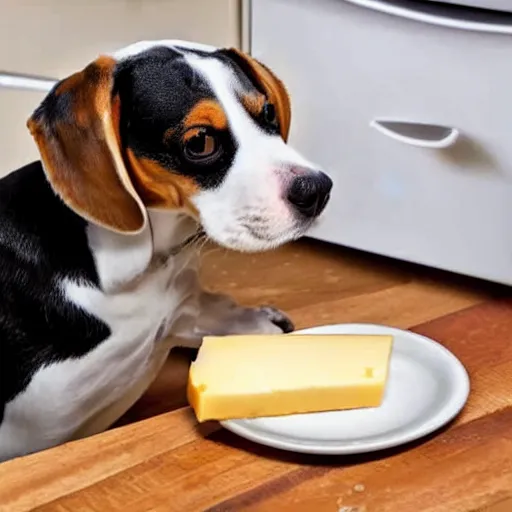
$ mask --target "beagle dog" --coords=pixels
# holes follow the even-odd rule
[[[198,278],[200,240],[207,238],[226,248],[253,252],[271,249],[303,235],[325,207],[332,185],[331,180],[286,143],[290,126],[290,101],[284,86],[266,66],[235,49],[221,49],[178,41],[139,42],[110,55],[102,56],[80,71],[56,84],[27,122],[42,158],[0,179],[0,461],[24,455],[105,430],[133,405],[156,376],[173,346],[198,347],[204,334],[291,332],[293,325],[283,313],[268,307],[251,309],[238,306],[229,298],[202,291]]]

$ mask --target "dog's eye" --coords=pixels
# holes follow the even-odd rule
[[[186,133],[184,150],[187,157],[192,160],[200,160],[212,157],[218,152],[219,145],[216,137],[205,128],[191,129],[187,135]]]
[[[272,104],[267,102],[263,107],[262,112],[261,114],[265,122],[270,125],[276,124],[277,121],[276,116],[276,112],[275,108]]]

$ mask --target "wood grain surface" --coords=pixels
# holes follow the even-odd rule
[[[512,512],[512,302],[509,289],[313,242],[301,242],[269,254],[248,257],[210,249],[205,257],[204,279],[210,288],[230,292],[245,304],[274,304],[289,312],[299,327],[342,322],[373,322],[406,328],[436,339],[455,353],[468,368],[473,392],[465,409],[453,423],[428,438],[394,450],[363,456],[325,457],[294,454],[256,445],[224,430],[215,422],[198,426],[186,403],[184,391],[191,352],[176,350],[147,394],[108,432],[0,465],[0,512],[43,511],[77,512],[144,511],[234,511],[433,512]]]

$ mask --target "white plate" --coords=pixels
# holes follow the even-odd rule
[[[304,453],[329,454],[351,454],[375,451],[407,443],[432,433],[450,421],[461,411],[467,400],[470,388],[468,374],[458,359],[444,347],[429,338],[410,332],[384,326],[368,324],[343,324],[313,328],[296,333],[298,334],[390,334],[394,336],[388,381],[383,404],[377,408],[340,411],[251,419],[232,420],[220,422],[225,428],[252,441],[277,448]]]

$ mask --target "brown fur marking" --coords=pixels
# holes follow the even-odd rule
[[[71,112],[67,112],[59,118],[49,121],[43,107],[42,115],[31,116],[27,124],[39,148],[47,176],[55,191],[59,194],[69,207],[88,220],[118,232],[136,232],[143,227],[145,220],[145,211],[128,177],[122,158],[119,145],[118,122],[120,105],[118,98],[111,102],[111,93],[115,60],[108,57],[102,57],[62,82],[55,91],[56,101],[63,94],[70,95]]]
[[[291,122],[291,108],[289,96],[283,83],[273,74],[271,70],[255,59],[237,49],[233,48],[229,50],[240,59],[248,66],[255,78],[259,83],[261,87],[266,93],[268,101],[274,105],[280,125],[281,135],[284,140],[287,141]]]
[[[227,117],[222,107],[217,101],[211,100],[201,100],[194,106],[185,118],[183,124],[185,130],[199,126],[210,126],[217,130],[225,130],[228,125]]]
[[[244,107],[253,117],[257,117],[260,115],[267,100],[264,95],[260,94],[246,94],[242,96],[241,101]]]
[[[198,186],[191,178],[180,175],[164,168],[156,162],[147,158],[137,158],[131,149],[127,149],[126,153],[130,168],[132,181],[139,195],[146,206],[155,208],[168,209],[185,209],[195,216],[197,215],[197,211],[190,201],[190,197],[198,192]]]

